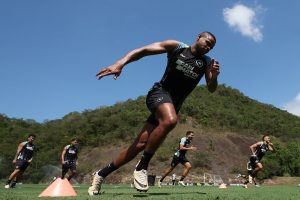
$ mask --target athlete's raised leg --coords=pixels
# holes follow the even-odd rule
[[[89,195],[93,196],[94,195],[98,195],[100,191],[102,182],[104,181],[104,178],[117,169],[130,161],[140,152],[145,148],[149,135],[153,130],[156,126],[148,122],[146,122],[143,128],[132,144],[127,148],[120,152],[120,153],[114,161],[102,169],[97,172],[94,173],[92,185],[89,189],[88,191]]]
[[[18,175],[21,174],[22,171],[19,169],[15,169],[11,174],[8,179],[5,185],[5,188],[10,188],[10,185],[12,181],[15,181]]]
[[[158,126],[153,130],[149,136],[146,146],[141,159],[136,168],[133,175],[134,177],[134,185],[137,190],[142,191],[147,191],[149,187],[148,184],[147,168],[150,161],[157,149],[164,140],[169,132],[176,126],[177,122],[177,115],[173,104],[171,103],[164,103],[160,105],[156,111],[155,115],[157,120],[158,120]]]
[[[166,169],[162,177],[158,182],[158,187],[161,187],[161,184],[165,178],[166,177],[174,170],[175,166],[174,167],[170,167]]]

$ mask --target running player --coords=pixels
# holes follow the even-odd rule
[[[193,131],[187,131],[186,133],[186,137],[181,138],[180,143],[179,141],[179,146],[173,157],[171,164],[171,166],[167,169],[162,177],[158,182],[158,187],[161,187],[161,184],[165,178],[167,176],[173,171],[176,166],[180,163],[184,166],[184,170],[182,175],[178,183],[178,185],[186,186],[185,185],[183,181],[184,179],[188,174],[192,167],[191,163],[188,160],[185,155],[187,151],[187,150],[191,150],[195,151],[196,149],[196,147],[191,146],[191,142],[194,136],[194,135]]]
[[[257,184],[256,179],[257,173],[263,169],[263,164],[262,166],[261,160],[267,151],[273,151],[275,150],[274,146],[271,142],[270,138],[267,134],[262,137],[262,141],[256,143],[250,146],[250,149],[252,154],[248,163],[247,164],[248,176],[248,180],[245,181],[244,186],[246,189],[248,183],[253,183],[253,181],[256,186]]]
[[[15,164],[15,169],[11,174],[8,179],[6,183],[5,188],[14,188],[16,185],[18,179],[24,172],[33,160],[34,151],[36,150],[36,146],[33,143],[37,135],[31,134],[29,135],[28,136],[27,141],[23,142],[18,145],[17,151],[13,160],[13,164]]]
[[[160,82],[155,83],[148,93],[146,101],[147,106],[151,113],[144,126],[133,143],[119,154],[116,159],[105,167],[94,174],[92,185],[88,191],[89,195],[98,195],[104,178],[117,169],[132,160],[139,152],[144,151],[142,156],[133,173],[134,180],[134,187],[140,191],[146,191],[149,189],[147,175],[147,171],[148,165],[152,157],[169,132],[177,125],[177,115],[185,99],[193,90],[197,85],[204,74],[209,92],[214,92],[218,85],[217,78],[219,74],[219,63],[213,59],[205,55],[215,46],[216,40],[215,36],[209,32],[201,32],[191,46],[185,44],[174,40],[169,40],[158,42],[130,51],[122,58],[112,65],[99,71],[96,76],[100,79],[111,74],[116,80],[120,75],[124,66],[143,57],[157,54],[168,53],[168,61],[166,70]]]
[[[78,140],[75,138],[73,138],[70,145],[65,146],[63,150],[61,155],[62,169],[62,177],[60,178],[64,179],[65,176],[70,169],[70,173],[67,179],[68,179],[69,182],[76,173],[76,169],[78,164],[78,146],[77,148]]]

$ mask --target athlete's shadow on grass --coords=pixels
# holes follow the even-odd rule
[[[143,193],[139,194],[134,194],[133,197],[142,197],[157,196],[165,196],[173,194],[181,194],[183,195],[188,193],[181,192],[177,192],[175,193],[147,193],[141,194]],[[204,195],[208,193],[200,192],[189,192],[189,194],[191,193],[200,194]]]

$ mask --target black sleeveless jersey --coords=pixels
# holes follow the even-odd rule
[[[189,147],[191,142],[187,137],[183,137],[183,139],[182,137],[179,143],[179,146],[176,152],[175,151],[175,156],[180,157],[186,156],[185,155],[187,151],[188,150],[180,150],[180,145],[183,145],[185,147]]]
[[[191,49],[187,44],[179,43],[177,47],[173,52],[168,54],[168,62],[167,67],[163,76],[159,83],[155,83],[154,87],[161,87],[165,90],[169,92],[173,100],[176,101],[182,102],[188,95],[197,85],[203,76],[211,61],[210,57],[204,55],[200,57],[197,57],[192,54]]]
[[[257,156],[258,160],[261,160],[262,158],[269,149],[268,144],[266,144],[262,142],[260,142],[260,143],[256,149],[255,154]]]
[[[23,145],[23,147],[19,154],[17,158],[19,160],[26,160],[26,161],[31,159],[33,156],[34,152],[36,148],[34,144],[33,143],[29,143],[28,141],[22,143]]]
[[[66,151],[66,152],[64,156],[64,161],[75,161],[77,160],[78,148],[75,146],[68,145],[65,147]]]

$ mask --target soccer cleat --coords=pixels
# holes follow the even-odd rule
[[[255,183],[255,187],[262,187],[260,185],[256,184]]]
[[[253,182],[253,177],[250,175],[249,174],[248,179],[249,183],[252,184]]]
[[[10,187],[9,183],[8,185],[7,183],[4,187],[4,188],[9,189]]]
[[[178,181],[178,185],[184,186],[185,187],[186,186],[184,182],[182,181]]]
[[[98,175],[98,172],[95,172],[93,175],[93,179],[92,184],[89,188],[88,190],[88,194],[91,196],[99,195],[100,194],[101,184],[103,183],[104,179],[103,177]]]
[[[244,184],[243,187],[247,189],[248,188],[247,184]]]
[[[147,170],[141,169],[143,170],[137,171],[135,169],[133,174],[134,180],[134,187],[139,191],[144,191],[144,192],[148,191],[149,187],[148,185],[148,181]]]
[[[158,181],[158,187],[161,187],[161,183],[162,183],[159,179]]]

